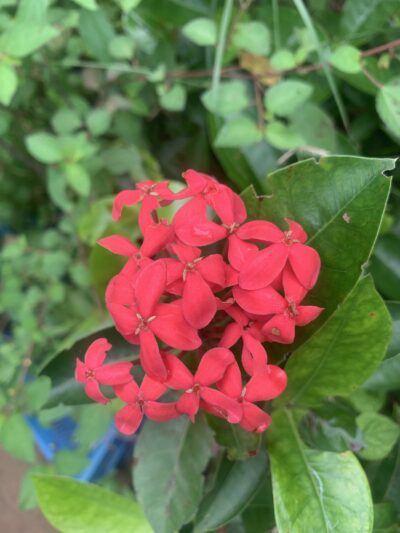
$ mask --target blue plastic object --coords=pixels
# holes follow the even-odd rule
[[[108,430],[90,451],[88,455],[88,464],[75,478],[82,481],[95,481],[108,474],[131,457],[134,445],[135,437],[123,437],[112,424]],[[62,450],[72,450],[77,447],[74,438],[75,432],[77,428],[77,423],[70,417],[64,417],[56,421],[48,427],[42,426],[37,418],[33,416],[26,416],[26,420],[33,433],[35,441],[40,451],[45,459],[50,462],[54,459],[55,453]]]

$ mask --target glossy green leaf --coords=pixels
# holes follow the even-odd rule
[[[245,533],[264,533],[273,529],[276,523],[274,514],[271,475],[269,468],[263,482],[257,491],[254,497],[246,507],[242,513],[242,517]]]
[[[9,105],[16,91],[18,83],[18,78],[15,72],[14,68],[4,63],[0,63],[0,103],[6,106]]]
[[[369,276],[361,279],[349,296],[327,322],[293,354],[285,368],[288,375],[288,386],[283,395],[279,398],[278,403],[291,403],[308,406],[317,405],[324,396],[348,396],[372,374],[384,357],[391,335],[391,321],[390,316],[381,298],[374,288],[372,280]]]
[[[37,494],[40,507],[50,524],[62,533],[126,533],[130,531],[137,533],[152,533],[152,529],[143,514],[138,504],[133,500],[119,495],[90,483],[85,483],[64,477],[36,475],[34,479],[34,484]]]
[[[204,481],[203,472],[210,457],[213,440],[212,434],[203,418],[197,418],[196,423],[192,424],[188,417],[183,417],[161,424],[157,422],[147,421],[140,433],[135,449],[136,466],[133,471],[133,476],[137,497],[154,530],[158,533],[173,533],[186,523],[193,519],[201,499]]]
[[[43,132],[37,132],[39,133],[34,133],[26,137],[26,143],[28,150],[32,156],[42,163],[48,164],[60,162],[63,158],[63,155],[59,141],[56,136]]]
[[[258,127],[256,122],[249,117],[245,116],[242,116],[225,123],[219,131],[215,139],[214,144],[217,147],[237,147],[250,145],[259,142],[262,138],[262,132]]]
[[[357,417],[357,425],[362,433],[364,447],[357,453],[360,457],[366,460],[380,460],[387,456],[395,444],[399,437],[400,433],[400,427],[393,421],[389,418],[383,415],[377,413],[365,412]]]
[[[332,533],[341,531],[370,533],[372,529],[373,513],[370,491],[366,477],[359,463],[352,453],[348,452],[343,453],[321,452],[306,447],[302,442],[298,433],[294,414],[286,409],[273,413],[273,421],[268,437],[268,445],[271,461],[275,514],[279,533],[292,533],[317,532]]]
[[[379,115],[382,120],[387,127],[395,136],[400,137],[400,78],[395,78],[381,88],[378,93],[376,101],[376,108]]]
[[[217,30],[215,22],[211,19],[205,18],[197,18],[187,23],[182,29],[183,34],[190,40],[196,44],[200,46],[208,46],[215,45],[217,40]]]
[[[202,101],[206,108],[213,113],[222,116],[224,116],[241,111],[249,107],[250,103],[247,86],[243,81],[235,80],[221,82],[216,92],[213,92],[211,89],[202,94]]]
[[[392,234],[383,235],[378,239],[374,255],[371,260],[371,270],[378,288],[387,298],[394,299],[400,299],[400,238]]]
[[[362,68],[361,65],[361,53],[358,49],[353,46],[347,45],[342,45],[335,49],[335,51],[331,54],[330,59],[330,63],[336,68],[341,71],[346,73],[353,74],[360,72]]]
[[[393,168],[393,159],[370,159],[342,156],[322,157],[318,162],[311,160],[301,162],[270,174],[264,182],[264,191],[267,196],[257,199],[251,190],[245,192],[244,197],[250,219],[268,219],[285,228],[284,216],[293,219],[301,223],[308,234],[308,243],[317,249],[321,257],[322,267],[318,283],[309,296],[308,302],[326,308],[319,319],[312,327],[299,328],[298,336],[301,343],[302,336],[314,330],[322,324],[344,299],[355,285],[370,254],[376,238],[386,202],[391,181],[381,173]]]
[[[265,450],[261,449],[256,456],[243,461],[237,461],[233,462],[225,458],[219,468],[214,486],[201,503],[195,519],[194,533],[203,533],[216,530],[229,522],[243,510],[254,495],[262,482],[267,473],[267,456]]]
[[[270,55],[271,42],[269,29],[262,22],[256,21],[251,21],[238,24],[233,35],[233,45],[252,54],[264,56]]]
[[[313,91],[313,86],[305,82],[297,80],[285,80],[272,87],[265,93],[264,102],[268,111],[280,116],[289,116],[295,112],[303,103],[309,99]]]
[[[2,424],[0,430],[0,446],[11,455],[23,461],[34,462],[36,458],[32,433],[25,421],[24,417],[20,414],[15,413],[6,418]]]

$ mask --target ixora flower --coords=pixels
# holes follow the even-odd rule
[[[139,385],[132,376],[130,361],[105,364],[106,352],[112,347],[106,339],[98,339],[87,350],[83,362],[77,358],[76,379],[85,384],[86,394],[96,402],[109,402],[101,390],[102,385],[111,386],[116,397],[125,404],[116,414],[116,425],[121,432],[131,434],[137,430],[144,416],[159,422],[186,415],[193,421],[200,409],[252,432],[264,432],[272,422],[263,404],[282,394],[288,382],[284,369],[269,363],[265,343],[273,350],[273,343],[289,344],[294,341],[297,327],[305,326],[320,315],[322,308],[302,303],[316,283],[321,268],[318,252],[307,244],[307,234],[297,221],[282,218],[284,230],[267,220],[247,220],[246,208],[240,196],[211,176],[188,169],[183,175],[187,185],[174,193],[166,182],[141,181],[134,190],[120,192],[114,201],[113,216],[117,221],[124,206],[139,206],[139,225],[143,237],[139,245],[120,235],[107,236],[98,242],[111,253],[127,257],[127,261],[119,273],[111,279],[106,291],[106,305],[119,332],[129,343],[139,345],[140,365],[143,376]],[[171,220],[160,219],[158,209],[179,201]],[[169,391],[173,401],[166,401],[164,394]]]

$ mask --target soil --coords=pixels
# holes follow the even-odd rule
[[[18,498],[20,482],[27,467],[27,465],[12,458],[0,449],[0,533],[55,533],[56,531],[46,521],[38,509],[27,511],[21,511],[18,507]]]

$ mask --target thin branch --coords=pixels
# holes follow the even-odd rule
[[[225,0],[225,2],[220,29],[213,70],[212,75],[212,91],[213,97],[215,100],[219,85],[220,79],[222,66],[223,56],[227,35],[229,23],[231,17],[233,6],[233,0]]]
[[[381,89],[383,88],[383,84],[378,81],[366,68],[362,68],[362,71],[365,76],[373,85],[379,89]]]

